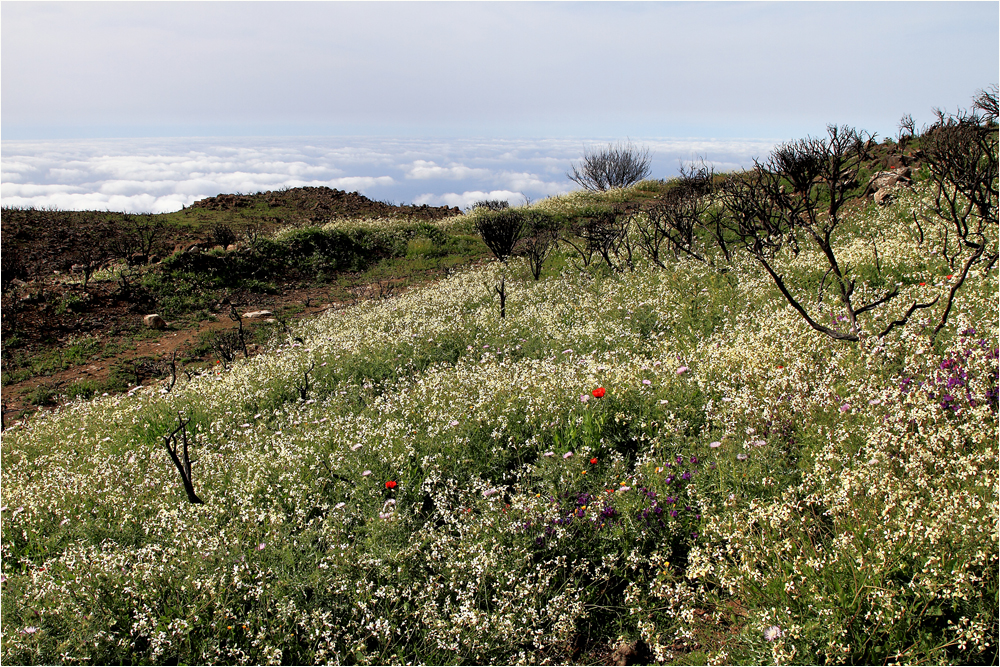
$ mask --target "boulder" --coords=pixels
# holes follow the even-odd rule
[[[143,319],[145,326],[155,329],[165,329],[167,325],[165,320],[159,314],[147,314]]]
[[[264,319],[272,317],[273,313],[268,310],[260,310],[258,311],[252,311],[244,313],[242,316],[245,319],[255,320],[256,319]]]
[[[892,202],[892,195],[891,188],[882,188],[877,191],[873,196],[875,202],[880,205],[886,205]]]
[[[901,180],[901,177],[893,171],[881,171],[871,176],[870,185],[874,189],[879,190],[893,186]]]
[[[638,639],[636,641],[622,644],[617,648],[612,656],[612,664],[621,666],[630,665],[647,664],[651,656],[648,645],[642,640]]]

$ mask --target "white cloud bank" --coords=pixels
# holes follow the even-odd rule
[[[3,141],[0,162],[0,202],[5,206],[160,213],[178,210],[200,199],[223,193],[250,193],[287,187],[322,186],[359,192],[371,198],[396,202],[466,207],[481,199],[504,199],[515,204],[577,189],[565,174],[586,148],[601,146],[610,140],[548,139],[415,139],[376,137],[327,138],[199,138],[18,141]],[[705,157],[721,172],[749,165],[754,157],[767,155],[774,142],[769,140],[633,139],[634,143],[648,146],[653,154],[652,177],[661,178],[676,175],[679,163]]]

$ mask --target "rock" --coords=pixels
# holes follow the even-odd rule
[[[145,326],[155,329],[165,329],[167,325],[164,319],[159,314],[147,314],[143,319]]]
[[[878,172],[871,177],[870,186],[877,190],[879,190],[893,186],[900,181],[900,176],[894,172],[888,171],[881,171],[883,172]]]
[[[901,179],[910,180],[912,173],[912,169],[908,166],[899,166],[891,170]]]
[[[80,264],[73,264],[70,268],[70,273],[83,273],[87,269],[86,265]]]
[[[612,657],[613,664],[623,666],[627,665],[646,664],[650,658],[648,645],[640,639],[633,642],[620,645],[615,651]]]
[[[893,154],[888,156],[881,161],[883,169],[894,169],[903,165],[904,164],[904,160],[903,156],[897,154]]]
[[[237,245],[235,244],[231,244],[225,247],[226,252],[233,252],[237,250]]]
[[[186,248],[184,252],[189,253],[196,254],[202,251],[201,247],[197,244],[193,244]]]
[[[268,310],[262,310],[258,311],[252,311],[244,313],[242,316],[245,319],[263,319],[267,318],[272,317],[273,313]]]
[[[892,197],[891,188],[881,188],[874,194],[873,198],[876,203],[880,205],[886,205],[892,202]]]

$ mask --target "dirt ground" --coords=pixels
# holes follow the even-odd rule
[[[4,349],[2,401],[5,424],[37,409],[30,397],[41,386],[57,400],[71,386],[85,379],[103,385],[116,367],[143,358],[159,360],[161,370],[174,354],[190,363],[213,363],[214,355],[192,355],[192,350],[202,344],[206,333],[238,326],[228,317],[228,305],[219,305],[209,320],[192,318],[170,322],[165,330],[153,331],[142,324],[144,315],[156,312],[155,306],[123,298],[117,283],[92,281],[84,291],[79,266],[88,260],[88,248],[112,230],[114,214],[92,211],[62,211],[4,208],[2,214],[4,292],[1,314]],[[296,224],[312,224],[345,216],[374,215],[432,221],[461,212],[457,208],[418,206],[396,206],[330,188],[297,188],[251,195],[222,195],[202,200],[170,217],[157,244],[163,254],[193,246],[212,247],[212,225],[226,224],[239,231],[241,222],[265,231]],[[308,318],[328,309],[345,306],[348,299],[385,296],[386,287],[359,285],[360,276],[345,276],[352,296],[329,285],[304,284],[276,277],[277,294],[234,294],[231,298],[241,312],[268,309],[288,319]],[[23,359],[57,359],[61,352],[82,339],[97,341],[103,351],[76,365],[52,363],[58,369],[20,381],[12,382],[26,372]],[[139,375],[143,384],[158,381],[152,374]],[[108,354],[108,344],[121,349]]]

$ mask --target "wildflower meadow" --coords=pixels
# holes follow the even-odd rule
[[[883,206],[861,202],[843,214],[837,256],[863,296],[889,285],[899,296],[858,319],[859,341],[834,340],[809,325],[752,255],[711,249],[655,263],[638,255],[620,272],[596,262],[583,266],[573,248],[559,246],[538,281],[524,258],[486,263],[400,295],[331,310],[274,337],[267,352],[166,385],[143,386],[123,395],[72,402],[6,429],[2,449],[2,663],[315,663],[549,664],[594,661],[624,643],[642,640],[648,662],[673,664],[798,663],[994,663],[998,660],[998,272],[995,264],[972,264],[938,333],[944,299],[878,336],[909,307],[948,295],[956,282],[955,239],[914,223],[933,203],[919,184]],[[826,267],[820,248],[785,246],[767,259],[788,285],[822,286]],[[590,204],[595,195],[576,194],[532,206],[555,213]],[[814,320],[838,322],[831,299],[802,303]],[[494,286],[505,279],[506,315],[501,320]],[[440,225],[468,228],[475,211]],[[988,243],[995,253],[997,229],[987,229]]]

